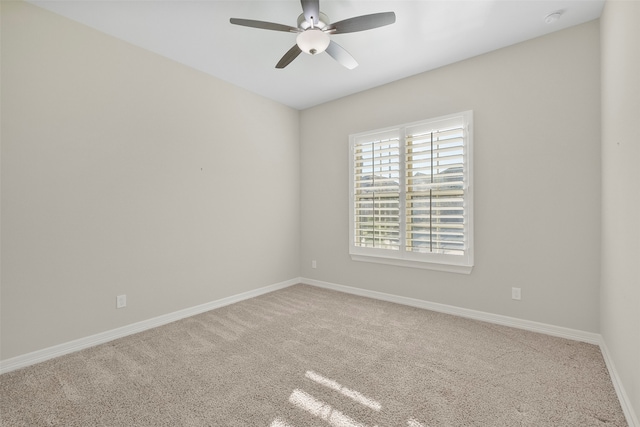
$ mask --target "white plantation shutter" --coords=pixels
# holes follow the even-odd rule
[[[406,161],[406,251],[463,255],[465,250],[464,195],[464,123],[449,123],[444,129],[435,128],[427,132],[416,129],[408,129],[405,143]]]
[[[355,246],[399,250],[400,243],[400,142],[397,133],[391,137],[387,134],[372,135],[355,143],[354,148],[354,219],[355,223],[354,242]]]
[[[358,260],[469,273],[473,264],[471,142],[472,111],[386,129],[350,136],[351,160],[350,221],[350,253],[353,259]]]

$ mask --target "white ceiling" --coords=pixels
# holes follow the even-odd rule
[[[295,44],[295,34],[236,26],[229,23],[231,17],[266,21],[295,26],[301,7],[299,0],[217,1],[163,0],[109,0],[99,1],[31,0],[30,2],[111,35],[297,109],[306,108],[552,32],[599,18],[605,0],[424,0],[402,1],[354,0],[320,0],[320,9],[334,22],[360,15],[390,11],[396,13],[396,24],[367,31],[332,36],[332,40],[340,44],[356,58],[360,65],[354,70],[345,69],[325,53],[314,56],[302,54],[285,69],[274,69],[275,65],[285,52]],[[557,10],[565,11],[555,24],[545,24],[545,16]]]

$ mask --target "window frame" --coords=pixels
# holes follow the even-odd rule
[[[349,253],[352,260],[357,261],[379,263],[405,267],[418,268],[466,274],[470,274],[474,265],[473,199],[473,110],[461,112],[414,122],[349,135]],[[465,225],[465,249],[463,255],[432,253],[420,253],[406,250],[406,214],[406,196],[407,161],[406,157],[407,129],[421,127],[430,127],[437,128],[437,122],[446,123],[461,119],[464,131],[463,180],[463,204],[464,208],[463,221]],[[356,200],[355,189],[355,155],[356,143],[382,134],[387,135],[397,135],[399,139],[399,161],[400,165],[399,180],[399,241],[399,250],[356,246],[355,241],[356,226],[355,209]]]

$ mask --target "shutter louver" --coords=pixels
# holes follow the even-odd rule
[[[354,147],[354,210],[355,214],[354,241],[355,246],[363,247],[399,250],[400,246],[400,138],[380,138],[375,140],[375,136],[368,140],[356,143]]]

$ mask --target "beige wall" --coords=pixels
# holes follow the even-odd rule
[[[1,360],[295,277],[304,277],[594,332],[602,332],[632,402],[640,401],[640,380],[636,361],[640,358],[638,265],[640,247],[638,184],[638,53],[639,3],[608,2],[601,23],[592,22],[306,110],[300,113],[32,6],[17,2],[2,2],[2,130],[2,212]],[[469,109],[475,113],[475,216],[476,266],[471,276],[353,262],[348,257],[348,134]],[[128,308],[115,310],[115,295],[128,294]],[[510,300],[510,287],[522,287],[523,301]],[[600,30],[602,34],[602,117],[600,111]]]
[[[640,2],[618,1],[608,1],[601,19],[602,49],[602,263],[601,316],[601,333],[617,369],[619,376],[636,416],[640,416],[640,176],[640,39]]]
[[[1,360],[299,276],[299,169],[298,112],[33,6],[19,2],[2,2],[2,131],[2,215]],[[128,295],[128,308],[116,311],[114,304],[119,293]]]
[[[636,122],[640,114],[640,2],[608,1],[600,23],[592,22],[313,108],[300,113],[22,2],[2,2],[1,125],[1,243],[0,336],[2,360],[299,276],[594,332],[601,332],[633,411],[640,414],[640,271],[637,264],[640,257],[640,136]],[[348,257],[347,136],[352,133],[469,109],[475,113],[476,267],[470,276],[353,262]],[[128,308],[115,310],[115,295],[128,294]],[[523,301],[510,300],[510,286],[522,287]]]
[[[301,113],[302,243],[301,263],[303,276],[314,279],[592,332],[598,332],[600,228],[600,124],[599,24],[595,21],[516,45],[306,110]],[[351,261],[348,252],[348,134],[457,112],[474,110],[475,146],[475,266],[471,276]],[[511,301],[511,286],[522,288],[522,301]],[[317,269],[311,269],[311,259],[317,260]]]

